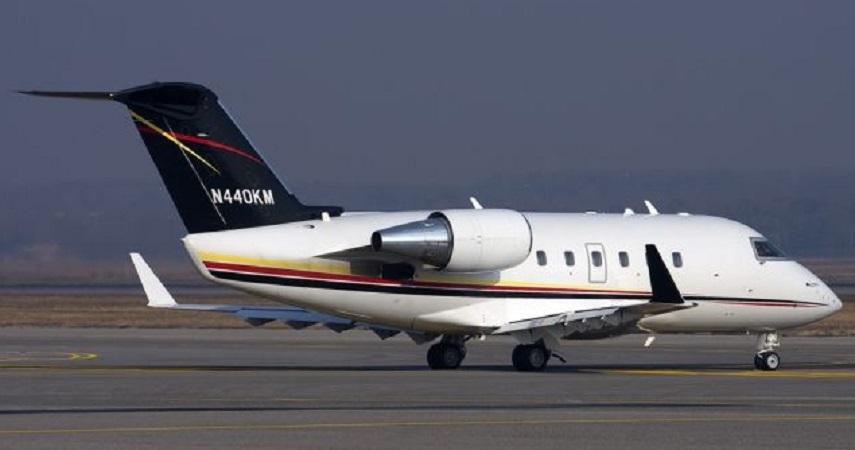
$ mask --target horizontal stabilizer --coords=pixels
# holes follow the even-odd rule
[[[72,91],[45,91],[35,90],[23,91],[16,91],[22,94],[45,97],[81,99],[90,100],[113,100],[114,93],[110,92],[96,92],[88,91],[90,92]]]

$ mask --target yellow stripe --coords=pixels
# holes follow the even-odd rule
[[[155,125],[151,122],[132,110],[130,112],[132,118],[141,122],[167,139],[177,145],[180,149],[189,154],[204,164],[218,174],[221,174],[219,170],[175,137]]]
[[[394,421],[362,422],[294,423],[199,425],[130,426],[124,427],[15,429],[0,429],[0,436],[25,435],[100,434],[129,433],[196,432],[227,431],[301,431],[347,429],[367,429],[401,427],[419,428],[434,427],[494,427],[587,424],[675,424],[747,422],[759,423],[800,422],[855,422],[855,415],[822,415],[800,416],[774,415],[705,415],[707,416],[683,417],[583,417],[576,418],[495,420],[487,419],[480,420]]]
[[[769,371],[747,370],[708,370],[704,371],[698,370],[666,369],[614,369],[601,371],[604,373],[628,375],[648,375],[677,376],[698,377],[702,376],[715,377],[750,377],[773,378],[803,378],[826,379],[851,379],[855,378],[855,372],[848,371],[816,370],[789,370]]]
[[[349,264],[345,262],[322,259],[294,260],[274,260],[247,256],[231,255],[201,251],[203,252],[196,252],[199,258],[206,261],[242,264],[294,270],[311,271],[329,274],[352,275]]]
[[[232,255],[212,252],[201,251],[196,253],[200,259],[205,261],[254,265],[275,268],[295,270],[312,271],[327,274],[350,275],[360,275],[351,272],[349,263],[316,258],[305,260],[277,260],[245,256]],[[589,285],[545,284],[519,281],[503,280],[498,281],[462,275],[449,275],[438,273],[421,273],[417,281],[460,284],[466,284],[476,286],[523,287],[535,289],[542,288],[575,289],[590,292],[638,292],[631,290],[605,289]]]

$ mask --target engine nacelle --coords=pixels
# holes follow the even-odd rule
[[[480,272],[506,269],[520,264],[529,256],[532,246],[532,233],[528,222],[524,216],[516,211],[500,209],[445,210],[432,213],[426,220],[408,223],[377,231],[372,236],[372,247],[376,250],[412,258],[446,271],[459,272]]]

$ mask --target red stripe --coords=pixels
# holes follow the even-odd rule
[[[547,287],[537,288],[510,286],[489,286],[458,283],[429,282],[421,281],[407,281],[403,282],[373,277],[348,274],[336,274],[321,272],[279,268],[241,264],[207,261],[202,262],[208,268],[260,274],[295,277],[320,280],[347,281],[384,285],[403,286],[439,287],[454,289],[473,289],[489,291],[556,292],[579,292],[603,294],[638,294],[649,295],[649,292],[639,291],[593,291],[584,289],[564,288],[551,288]],[[816,307],[821,305],[803,302],[787,302],[771,300],[767,302],[754,301],[710,300],[718,303],[751,306],[788,307]]]
[[[717,301],[713,300],[717,303],[731,304],[738,305],[762,306],[779,307],[787,307],[791,308],[798,307],[814,307],[821,306],[816,304],[800,302],[767,302],[745,301]]]
[[[184,142],[185,141],[204,145],[236,154],[251,160],[259,164],[263,162],[258,158],[244,151],[220,142],[195,136],[172,132],[169,132],[171,136]],[[137,126],[140,131],[151,134],[159,134],[159,133],[151,129],[144,124],[138,123]]]
[[[472,284],[414,281],[397,281],[380,278],[348,274],[335,274],[319,272],[249,265],[207,261],[202,262],[208,269],[219,269],[262,274],[286,276],[314,279],[338,281],[349,281],[376,284],[403,286],[438,287],[454,289],[472,289],[492,291],[552,292],[581,292],[603,294],[634,294],[649,295],[649,292],[639,291],[593,291],[584,289],[564,288],[536,287],[476,285]]]

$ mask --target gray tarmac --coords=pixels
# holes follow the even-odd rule
[[[660,336],[650,349],[642,346],[645,337],[636,335],[601,341],[571,341],[562,348],[568,364],[555,361],[545,373],[516,373],[510,366],[511,340],[499,337],[470,343],[464,367],[456,371],[429,371],[424,363],[425,346],[419,347],[402,336],[381,342],[368,332],[356,331],[338,335],[326,330],[262,330],[4,329],[0,330],[0,449],[190,448],[592,448],[709,449],[734,448],[853,448],[855,437],[855,338],[784,338],[781,371],[770,373],[752,370],[752,336]]]

